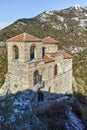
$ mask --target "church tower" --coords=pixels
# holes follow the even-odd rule
[[[34,89],[33,87],[38,81],[39,83],[40,77],[40,65],[43,64],[42,53],[42,40],[38,38],[33,36],[26,33],[24,33],[19,35],[18,35],[9,39],[8,39],[7,43],[8,55],[8,66],[9,82],[9,89],[10,89],[12,93],[16,93],[17,91],[21,91],[25,89],[29,89],[33,90]]]

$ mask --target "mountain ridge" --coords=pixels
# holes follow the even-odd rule
[[[87,36],[86,38],[87,32],[87,7],[81,7],[78,5],[76,6],[75,4],[75,6],[61,10],[47,11],[45,11],[38,15],[32,18],[27,18],[19,19],[10,25],[1,30],[0,31],[0,41],[5,41],[9,38],[17,35],[21,33],[26,32],[31,34],[40,38],[43,38],[47,36],[50,36],[54,38],[59,41],[60,41],[60,44],[65,46],[67,45],[71,45],[86,46],[87,44]]]

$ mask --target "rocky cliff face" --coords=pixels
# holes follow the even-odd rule
[[[66,29],[64,30],[69,31],[75,31],[79,29],[81,29],[86,30],[87,26],[87,7],[73,6],[75,7],[71,7],[63,10],[57,11],[46,11],[36,17],[37,18],[42,22],[51,22],[49,23],[53,26],[52,27],[58,30]],[[59,23],[59,24],[57,23],[58,21]],[[72,26],[69,25],[71,24]]]
[[[87,27],[87,7],[80,7],[79,5],[77,6],[71,7],[63,10],[57,11],[46,11],[36,17],[40,22],[45,22],[46,24],[46,22],[50,24],[52,28],[53,28],[60,32],[64,31],[65,34],[67,35],[67,34],[69,35],[68,42],[71,41],[72,41],[76,43],[76,44],[79,43],[83,45],[87,44],[87,37],[86,39],[87,31],[86,33]],[[62,35],[62,39],[66,39],[66,36]],[[44,24],[43,27],[44,29]],[[74,41],[73,40],[74,38]]]

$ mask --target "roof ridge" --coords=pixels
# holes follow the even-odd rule
[[[38,41],[39,42],[40,41],[41,43],[42,39],[38,38],[37,37],[32,35],[25,32],[20,34],[19,34],[13,37],[8,39],[7,41],[10,42],[22,42],[35,41],[35,42]]]
[[[43,43],[47,43],[56,44],[59,42],[50,36],[48,36],[42,39]]]
[[[18,36],[19,35],[20,36],[22,34],[18,34],[18,35],[12,37],[6,40],[9,41],[11,39],[12,39]]]
[[[27,33],[25,31],[24,34],[23,40],[25,41]]]
[[[45,54],[44,57],[44,62],[47,63],[54,62],[55,60],[51,57],[50,57]]]

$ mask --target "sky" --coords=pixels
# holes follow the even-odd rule
[[[67,8],[75,5],[86,6],[87,6],[87,0],[1,0],[0,3],[0,29],[1,29],[11,24],[17,20],[21,18],[30,18],[36,16],[41,13],[47,10],[51,10],[49,11],[55,10],[59,10]]]

